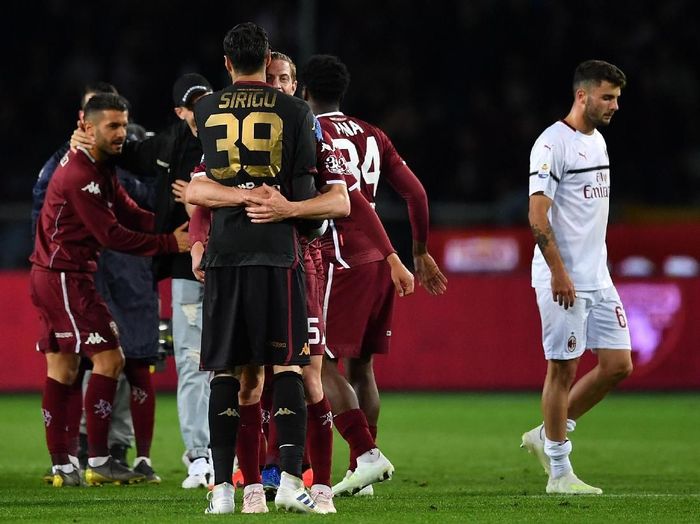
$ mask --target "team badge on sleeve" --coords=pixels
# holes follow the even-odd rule
[[[538,172],[538,177],[541,178],[547,178],[550,174],[550,168],[549,164],[545,163],[543,163],[539,169]]]

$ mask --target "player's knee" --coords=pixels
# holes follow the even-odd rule
[[[316,372],[306,368],[304,370],[303,377],[304,387],[307,403],[314,404],[322,400],[324,393],[320,373]]]
[[[609,381],[616,383],[621,381],[630,376],[633,370],[633,365],[631,359],[618,362],[612,365],[609,365],[604,368],[604,372]]]
[[[112,378],[117,379],[121,373],[124,367],[125,361],[123,353],[119,349],[102,352],[93,357],[93,372],[105,376]]]

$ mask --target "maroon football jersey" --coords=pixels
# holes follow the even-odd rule
[[[421,242],[427,242],[428,226],[428,208],[427,199],[423,187],[398,153],[390,140],[384,132],[368,123],[340,112],[324,113],[317,116],[323,130],[331,136],[334,147],[342,153],[355,182],[349,189],[358,188],[369,203],[374,205],[376,192],[380,175],[407,201],[414,239]],[[331,260],[337,265],[343,267],[350,267],[383,259],[386,256],[377,249],[376,244],[366,234],[370,226],[351,213],[350,217],[331,221],[329,231],[321,240],[324,258]]]
[[[35,265],[60,271],[95,272],[98,252],[101,247],[137,255],[150,256],[162,253],[178,253],[176,238],[170,234],[155,235],[139,232],[152,230],[154,226],[154,215],[140,208],[128,195],[117,179],[114,167],[105,163],[96,163],[85,150],[79,150],[75,152],[70,151],[63,157],[48,186],[45,199],[37,225],[35,248],[29,260]]]

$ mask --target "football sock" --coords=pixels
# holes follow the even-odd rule
[[[238,465],[243,475],[244,483],[246,485],[261,483],[261,478],[259,466],[259,454],[260,436],[262,433],[261,425],[262,415],[259,402],[251,405],[243,405],[239,406],[240,419],[237,440],[237,449]]]
[[[98,467],[104,465],[108,461],[110,457],[108,456],[98,456],[94,457],[90,457],[88,460],[88,465],[91,467]]]
[[[268,426],[269,432],[267,438],[266,456],[264,462],[265,465],[279,465],[279,454],[278,441],[277,426],[274,417],[271,416]],[[272,404],[271,406],[270,414],[272,415]]]
[[[259,436],[258,459],[258,464],[261,472],[264,466],[265,466],[267,450],[267,442],[265,434],[261,430],[258,436]]]
[[[545,443],[544,448],[545,454],[550,458],[551,476],[553,478],[558,478],[572,470],[572,467],[569,458],[569,456],[572,450],[572,443],[568,439],[562,442],[552,441],[545,437]]]
[[[371,463],[376,462],[379,458],[380,454],[378,448],[373,449],[368,451],[362,454],[357,457],[357,463]]]
[[[155,405],[155,393],[148,363],[143,359],[135,359],[127,358],[124,372],[131,388],[131,395],[130,406],[136,444],[136,456],[149,457],[154,429]]]
[[[311,457],[311,463],[313,467],[314,484],[321,484],[326,486],[330,486],[333,442],[333,421],[330,404],[325,395],[322,400],[315,404],[307,405],[308,415],[307,448]]]
[[[57,465],[64,465],[69,463],[69,451],[68,434],[66,430],[67,420],[67,415],[66,410],[70,396],[71,386],[63,384],[51,378],[47,377],[45,383],[42,401],[42,411],[44,420],[46,441],[48,450],[51,456],[52,464]]]
[[[262,430],[267,440],[269,436],[270,411],[272,408],[272,375],[268,375],[268,371],[269,367],[266,367],[265,376],[265,380],[260,402],[262,414]]]
[[[350,450],[350,464],[348,469],[352,471],[356,468],[356,461],[357,457],[370,450],[376,447],[374,440],[371,435],[365,415],[360,409],[353,409],[334,416],[334,423],[340,434],[348,443]]]
[[[304,449],[306,433],[307,411],[304,395],[303,381],[301,375],[295,372],[285,371],[274,376],[273,385],[273,418],[278,432],[277,439],[279,451],[280,470],[298,478],[302,477],[302,460]]]
[[[215,484],[218,485],[225,482],[231,483],[236,445],[237,430],[239,421],[238,404],[238,392],[240,388],[240,382],[233,376],[215,376],[209,384],[211,389],[208,414],[210,433],[210,444],[215,474]]]
[[[89,380],[84,402],[86,415],[88,442],[88,452],[90,457],[109,456],[108,441],[108,436],[112,410],[117,384],[116,379],[93,372]]]
[[[74,383],[70,387],[69,397],[67,403],[66,424],[68,448],[71,455],[76,456],[79,454],[80,442],[79,433],[83,407],[83,397],[82,386],[85,370],[81,367]]]

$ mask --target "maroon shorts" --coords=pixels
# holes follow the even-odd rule
[[[326,277],[326,287],[324,299],[324,316],[326,323],[326,336],[327,354],[332,358],[356,358],[373,354],[386,354],[389,350],[395,291],[391,278],[389,265],[384,261],[376,261],[347,269],[329,265]]]
[[[320,251],[311,243],[305,251],[304,260],[304,265],[306,280],[306,296],[308,320],[308,333],[311,355],[325,355],[325,327],[323,317],[322,303],[320,289],[320,283],[322,274],[318,273],[319,267],[322,271],[322,262],[319,264],[321,257]]]
[[[119,348],[117,329],[106,305],[95,288],[93,275],[88,273],[51,271],[33,266],[30,275],[30,285],[32,302],[38,310],[41,324],[37,350],[45,353],[50,352],[73,353],[89,356],[102,351]]]

